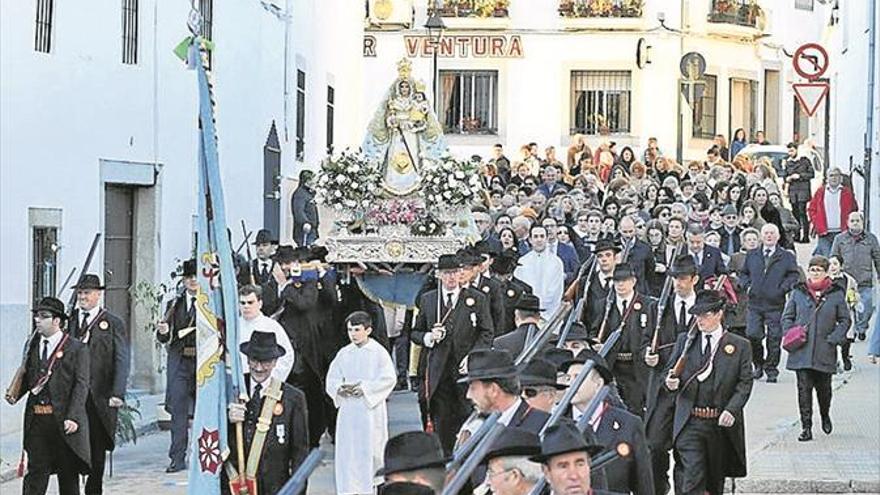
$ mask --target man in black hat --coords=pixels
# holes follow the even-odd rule
[[[261,286],[267,283],[271,278],[276,264],[272,257],[279,243],[274,237],[270,231],[266,229],[259,230],[253,243],[255,247],[256,259],[252,260],[251,271],[254,277],[254,283]]]
[[[516,329],[512,332],[495,338],[493,342],[493,347],[506,350],[515,356],[519,356],[528,344],[538,336],[542,309],[538,297],[532,294],[524,294],[514,305],[514,316],[516,324]]]
[[[716,291],[703,291],[697,295],[696,302],[688,312],[696,316],[698,332],[693,340],[688,340],[686,333],[678,336],[665,383],[666,388],[676,395],[673,431],[674,446],[678,455],[674,473],[676,493],[701,493],[722,494],[725,477],[741,477],[746,475],[746,459],[743,409],[750,396],[753,380],[751,370],[751,350],[749,341],[722,329],[725,301]],[[669,373],[678,357],[685,356],[684,370],[679,377]]]
[[[591,337],[597,337],[605,314],[606,306],[609,301],[609,294],[613,291],[612,278],[617,261],[617,255],[620,251],[620,246],[611,239],[599,239],[594,248],[597,269],[594,273],[590,274],[588,291],[584,309],[582,321]],[[583,286],[578,293],[583,294]]]
[[[459,428],[472,410],[465,396],[465,387],[456,382],[460,375],[460,367],[468,353],[477,348],[487,348],[491,346],[492,330],[488,301],[482,292],[472,288],[459,286],[461,263],[456,255],[444,255],[439,258],[437,269],[440,288],[424,292],[417,304],[419,312],[410,335],[412,342],[424,347],[419,358],[419,393],[426,410],[426,425],[435,428],[445,451],[451,454]]]
[[[606,450],[613,449],[623,441],[631,447],[632,454],[616,461],[603,468],[608,489],[613,491],[641,495],[651,495],[655,492],[649,451],[646,444],[644,427],[640,418],[621,407],[616,407],[612,400],[607,400],[596,411],[589,422],[598,442],[606,446]],[[586,349],[566,365],[569,381],[573,382],[589,359],[596,363],[572,400],[572,412],[575,419],[582,414],[599,390],[605,385],[613,385],[613,375],[605,359],[591,349]]]
[[[196,334],[196,299],[199,291],[195,258],[184,261],[182,277],[184,292],[168,303],[165,314],[166,319],[157,323],[157,340],[166,345],[167,357],[166,386],[164,408],[171,416],[171,444],[169,450],[170,465],[166,469],[167,474],[186,470],[185,460],[188,443],[188,427],[190,415],[195,402]]]
[[[88,472],[90,459],[89,430],[86,408],[89,384],[89,352],[83,344],[61,330],[67,319],[63,302],[53,297],[45,297],[32,310],[36,333],[29,343],[22,385],[16,397],[7,395],[7,401],[13,404],[30,391],[26,402],[23,435],[23,447],[28,457],[28,468],[23,481],[23,494],[41,495],[46,493],[51,474],[57,474],[60,495],[79,494],[79,474]]]
[[[522,389],[521,396],[530,407],[539,411],[550,413],[556,401],[558,391],[566,389],[566,385],[558,383],[557,376],[557,366],[549,360],[542,357],[535,357],[529,361],[520,374],[520,382]],[[570,352],[567,358],[571,358]]]
[[[114,449],[118,410],[124,403],[127,382],[130,369],[130,353],[123,322],[119,317],[99,305],[103,292],[105,288],[96,274],[85,274],[73,288],[77,291],[77,308],[71,316],[70,334],[88,346],[90,358],[90,379],[89,398],[86,406],[90,427],[91,468],[84,491],[88,495],[99,495],[104,491],[102,482],[106,452]]]
[[[245,459],[248,466],[245,476],[250,479],[255,479],[258,493],[277,493],[309,453],[308,413],[305,396],[300,390],[271,376],[277,359],[286,352],[277,344],[275,334],[255,330],[249,341],[240,345],[240,351],[247,356],[250,373],[250,399],[245,403],[231,403],[228,408],[230,432],[234,431],[235,424],[243,422]],[[229,457],[223,476],[225,481],[235,481],[240,473],[235,472],[239,467],[234,454]],[[229,435],[230,451],[234,453],[238,450],[235,435]],[[227,482],[222,482],[221,487],[226,495],[232,492]],[[258,423],[265,426],[258,429]]]
[[[667,493],[670,487],[668,478],[669,462],[669,453],[672,448],[672,436],[674,409],[674,395],[662,386],[665,379],[664,371],[669,367],[673,348],[678,335],[685,333],[693,322],[693,317],[689,312],[696,300],[695,288],[699,279],[693,257],[687,254],[681,254],[673,263],[668,273],[672,280],[673,291],[668,297],[657,332],[657,348],[652,350],[655,328],[648,328],[649,332],[644,337],[644,361],[649,370],[646,398],[646,413],[645,418],[646,432],[651,453],[655,486],[655,493],[660,495]]]
[[[566,421],[561,422],[548,428],[541,443],[541,453],[528,459],[541,463],[544,476],[550,486],[551,493],[555,495],[599,495],[607,492],[593,489],[591,481],[591,458],[603,450],[603,446],[593,443],[588,443],[584,436],[573,423]]]
[[[493,333],[497,335],[501,333],[499,326],[503,319],[505,313],[503,287],[502,282],[490,276],[489,268],[496,253],[501,254],[487,243],[481,241],[474,245],[469,254],[472,259],[469,282],[472,287],[484,293],[489,301],[490,305],[490,311],[493,321]]]
[[[574,321],[571,326],[563,344],[562,348],[570,350],[575,356],[584,349],[589,348],[590,339],[587,333],[586,329],[582,323]],[[560,339],[560,335],[554,335],[549,342],[554,345],[558,345]]]
[[[644,416],[644,408],[647,379],[647,369],[642,358],[642,339],[654,326],[656,315],[655,303],[650,297],[642,295],[635,290],[637,282],[636,275],[628,264],[616,266],[613,277],[614,290],[602,339],[621,328],[621,336],[618,342],[606,356],[618,382],[622,398],[629,410],[640,417]]]
[[[536,433],[518,428],[506,428],[492,444],[489,451],[484,455],[484,461],[487,465],[486,481],[494,495],[528,495],[542,476],[541,465],[528,458],[539,454],[541,450],[539,438]]]
[[[549,417],[548,413],[531,408],[520,396],[522,388],[510,353],[500,349],[479,349],[468,354],[468,374],[458,381],[468,385],[467,397],[475,406],[479,413],[488,415],[494,412],[500,412],[499,424],[519,428],[537,434],[544,425]]]
[[[501,283],[504,311],[499,322],[495,321],[495,338],[513,331],[516,327],[515,318],[515,305],[522,295],[532,293],[532,288],[527,284],[513,275],[515,269],[518,265],[518,256],[515,252],[508,250],[495,257],[491,265],[490,270]]]
[[[384,465],[375,475],[384,477],[386,483],[385,487],[400,483],[413,483],[428,487],[436,493],[441,493],[446,479],[445,465],[451,459],[446,456],[438,438],[433,434],[420,431],[410,431],[391,437],[385,445],[384,454]]]
[[[315,174],[309,170],[302,170],[299,175],[299,184],[291,197],[291,211],[293,219],[293,240],[299,246],[310,246],[318,238],[319,222],[318,210],[315,201],[315,195],[312,182]]]

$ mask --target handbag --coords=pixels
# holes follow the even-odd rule
[[[782,339],[782,347],[789,353],[797,350],[804,346],[807,341],[807,328],[803,325],[795,325],[787,330]]]

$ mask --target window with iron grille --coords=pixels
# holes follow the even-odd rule
[[[57,267],[57,237],[58,229],[54,227],[35,227],[33,228],[32,275],[32,298],[34,305],[44,297],[54,297],[56,293]]]
[[[698,85],[695,91],[693,103],[692,126],[692,136],[697,138],[708,139],[714,138],[716,131],[716,106],[717,84],[717,77],[710,75],[703,75],[703,85]]]
[[[814,11],[814,0],[795,0],[795,8],[801,10]]]
[[[125,64],[137,64],[138,56],[138,0],[122,0],[122,62]]]
[[[50,53],[52,42],[52,23],[54,11],[54,0],[36,0],[35,35],[35,50],[44,53]]]
[[[444,132],[451,134],[497,134],[498,82],[498,71],[440,71],[439,93],[440,97],[439,106],[440,112],[439,119],[444,128]]]
[[[594,135],[602,133],[623,134],[630,132],[631,108],[631,71],[571,71],[570,133]]]
[[[297,108],[296,121],[296,159],[300,161],[304,160],[305,115],[306,91],[306,76],[305,72],[301,70],[297,70],[296,82],[297,86],[296,101]]]
[[[326,133],[326,139],[327,153],[332,155],[333,151],[334,117],[335,91],[332,86],[327,86],[327,100]]]

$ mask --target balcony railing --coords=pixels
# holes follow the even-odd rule
[[[509,0],[443,0],[437,2],[437,10],[441,17],[468,18],[508,18]],[[428,9],[429,16],[435,11],[433,6]]]
[[[712,0],[711,9],[708,17],[708,21],[714,23],[722,23],[753,27],[757,27],[758,19],[762,12],[761,8],[755,0]]]
[[[643,0],[560,0],[558,9],[560,16],[574,18],[637,18],[642,16],[643,8],[644,4]]]

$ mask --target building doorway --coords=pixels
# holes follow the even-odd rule
[[[132,283],[135,193],[135,187],[113,184],[105,184],[104,251],[104,273],[103,280],[106,287],[104,298],[104,306],[123,320],[126,340],[131,341],[131,296],[129,290]]]

